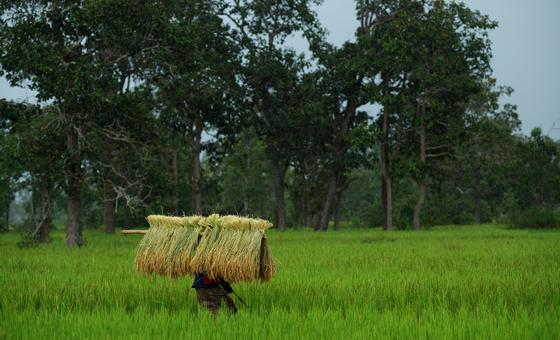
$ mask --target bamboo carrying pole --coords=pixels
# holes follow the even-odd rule
[[[123,229],[121,232],[121,234],[125,235],[132,234],[142,234],[142,235],[147,233],[148,231],[147,229],[141,230],[135,230],[127,229]]]

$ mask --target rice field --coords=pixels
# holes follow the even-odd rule
[[[239,313],[235,315],[222,314],[215,318],[195,304],[195,291],[190,288],[193,278],[171,279],[159,276],[144,276],[135,272],[134,257],[141,235],[107,235],[98,231],[85,231],[87,245],[80,249],[66,249],[63,232],[56,232],[50,244],[30,249],[17,249],[19,235],[15,233],[0,234],[0,339],[41,339],[58,338],[113,339],[117,338],[282,339],[291,338],[302,339],[431,338],[560,339],[560,231],[511,230],[500,226],[440,227],[420,232],[401,231],[385,232],[377,229],[347,230],[323,233],[301,230],[283,232],[269,231],[269,244],[276,263],[277,275],[268,283],[239,283],[233,287],[249,305],[249,309],[238,303]]]

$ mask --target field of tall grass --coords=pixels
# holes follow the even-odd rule
[[[238,284],[233,287],[248,304],[248,308],[238,303],[240,311],[235,315],[222,314],[216,318],[197,306],[191,278],[175,279],[142,276],[134,270],[135,249],[141,236],[108,235],[97,231],[86,231],[87,246],[77,249],[66,249],[62,232],[56,232],[50,244],[28,249],[18,249],[19,234],[13,233],[0,234],[0,339],[92,338],[193,338],[202,339],[259,338],[347,339],[384,338],[560,338],[560,231],[511,230],[500,226],[464,226],[460,227],[440,227],[420,232],[402,231],[386,232],[376,229],[349,230],[323,233],[301,230],[269,233],[271,250],[276,260],[278,275],[269,283]]]

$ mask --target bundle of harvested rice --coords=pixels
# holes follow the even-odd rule
[[[151,215],[147,217],[150,227],[138,246],[136,260],[136,267],[138,271],[145,273],[154,273],[176,277],[187,274],[203,273],[214,279],[222,279],[232,283],[244,281],[263,280],[269,280],[275,273],[274,263],[269,251],[264,232],[273,225],[269,222],[262,219],[246,218],[237,216],[222,216],[214,214],[207,217],[198,216],[178,217]]]

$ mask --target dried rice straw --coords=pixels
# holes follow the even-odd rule
[[[198,216],[178,217],[151,215],[147,218],[150,228],[138,246],[136,260],[136,267],[138,271],[148,274],[155,273],[172,277],[177,277],[187,274],[203,273],[214,279],[222,279],[232,283],[241,281],[268,280],[274,276],[275,272],[274,262],[269,250],[264,232],[273,225],[267,220],[213,214],[207,217]]]

